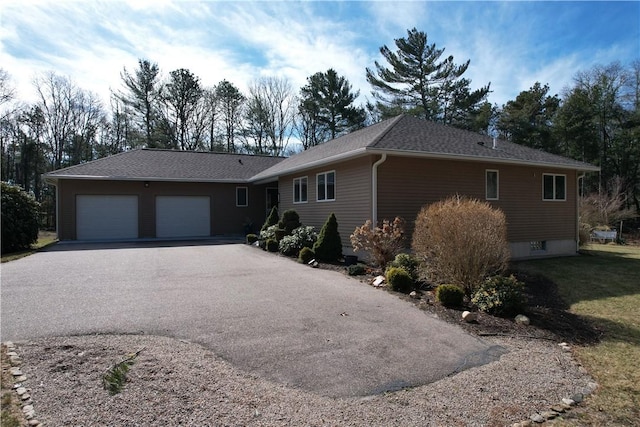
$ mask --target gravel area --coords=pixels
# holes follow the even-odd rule
[[[147,426],[195,425],[200,426],[286,426],[295,425],[316,426],[359,425],[412,426],[502,426],[528,419],[534,413],[544,411],[583,390],[592,380],[567,351],[551,340],[522,338],[490,337],[486,339],[509,350],[499,360],[490,364],[470,369],[431,384],[386,394],[356,398],[333,399],[273,383],[237,369],[200,345],[166,337],[138,335],[94,335],[43,339],[15,344],[23,362],[21,368],[27,378],[23,385],[29,389],[37,420],[48,426],[104,426],[108,425]],[[123,392],[112,396],[102,387],[102,373],[129,354],[141,350],[130,370]],[[429,360],[415,360],[416,364],[429,364]]]

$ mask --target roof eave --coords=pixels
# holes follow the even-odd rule
[[[366,153],[375,154],[397,155],[407,157],[429,158],[449,160],[484,162],[498,163],[527,166],[534,166],[561,169],[568,169],[587,172],[596,172],[600,171],[600,167],[586,164],[580,165],[562,164],[537,161],[531,161],[515,159],[508,159],[476,156],[452,154],[425,152],[418,152],[409,150],[379,149],[369,148]]]
[[[56,185],[57,181],[64,179],[83,180],[114,181],[137,181],[142,182],[146,181],[161,182],[210,183],[238,183],[247,184],[251,182],[249,179],[215,179],[193,178],[177,178],[155,177],[131,177],[109,176],[77,175],[45,175],[45,182]]]

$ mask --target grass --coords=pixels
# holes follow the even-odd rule
[[[1,395],[0,400],[0,425],[3,427],[21,427],[23,418],[22,413],[17,395],[12,389],[13,383],[13,377],[9,372],[7,367],[11,366],[10,363],[6,348],[3,344],[0,351],[1,353],[1,363],[3,367],[0,379],[0,391]]]
[[[38,240],[30,249],[6,254],[2,254],[1,259],[1,263],[12,261],[31,255],[41,249],[57,242],[57,237],[55,232],[45,231],[40,231],[38,236]]]
[[[519,262],[517,268],[544,275],[558,284],[560,294],[569,307],[569,311],[588,319],[602,334],[600,342],[595,345],[575,348],[575,355],[599,384],[599,390],[585,401],[583,406],[566,417],[564,421],[570,425],[640,425],[640,246],[599,245],[595,244],[587,246],[580,257]]]

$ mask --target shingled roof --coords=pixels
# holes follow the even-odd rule
[[[287,159],[256,175],[253,180],[260,180],[338,161],[370,154],[383,154],[440,158],[474,161],[482,161],[559,168],[586,171],[598,171],[599,167],[571,159],[501,140],[493,141],[492,137],[405,115],[400,115],[314,147]]]
[[[137,149],[82,164],[69,167],[45,174],[47,180],[54,181],[61,179],[91,179],[124,180],[174,181],[201,182],[247,182],[256,174],[282,161],[282,157],[243,155],[223,153],[166,150],[152,149]]]

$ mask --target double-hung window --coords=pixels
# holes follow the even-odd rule
[[[308,191],[308,179],[305,175],[305,177],[301,177],[293,179],[293,203],[306,203],[308,196],[307,197]]]
[[[486,195],[486,200],[499,200],[499,177],[498,170],[485,170]]]
[[[543,200],[548,201],[566,201],[566,175],[547,174],[543,174]]]
[[[336,182],[335,171],[326,172],[322,173],[316,175],[317,183],[317,201],[331,201],[335,200],[335,188]]]

